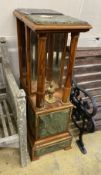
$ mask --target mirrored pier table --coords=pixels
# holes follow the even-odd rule
[[[26,94],[27,102],[27,112],[28,134],[28,143],[30,155],[32,160],[36,159],[42,155],[58,150],[63,149],[69,149],[71,146],[71,142],[72,138],[69,132],[69,123],[73,106],[69,100],[71,89],[71,84],[76,51],[79,35],[82,32],[90,31],[91,27],[87,22],[76,19],[53,10],[47,9],[16,9],[14,12],[17,22],[18,46],[19,58],[20,80],[21,87],[25,90]]]

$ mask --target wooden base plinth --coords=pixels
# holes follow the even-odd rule
[[[54,136],[43,139],[41,139],[39,140],[34,142],[34,141],[30,140],[31,139],[29,135],[28,139],[30,143],[33,142],[35,143],[31,144],[29,144],[29,149],[31,160],[35,160],[39,159],[40,156],[56,151],[63,149],[65,149],[66,150],[71,148],[71,144],[72,138],[70,134],[69,133],[70,132],[65,133]]]

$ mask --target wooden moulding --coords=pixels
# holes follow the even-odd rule
[[[60,134],[49,138],[40,140],[35,142],[32,148],[30,149],[32,150],[31,153],[31,159],[34,160],[38,159],[40,156],[56,151],[63,149],[66,150],[71,148],[71,143],[72,139],[71,135],[67,132],[67,133]]]
[[[39,25],[38,23],[38,25],[33,22],[30,20],[29,20],[28,16],[16,10],[15,9],[14,14],[15,16],[25,23],[27,23],[25,24],[33,30],[42,31],[42,30],[44,31],[55,30],[59,31],[57,30],[62,30],[66,31],[66,30],[70,31],[72,30],[76,31],[85,32],[91,29],[93,27],[89,24],[88,23],[83,25],[84,24],[70,25],[64,25],[66,24],[59,25],[55,24],[57,25],[48,25],[50,24],[44,25]]]
[[[54,143],[58,141],[56,140],[60,140],[61,141],[67,138],[67,137],[70,138],[71,137],[69,133],[70,132],[65,132],[67,133],[64,133],[53,136],[43,139],[41,139],[35,142],[35,145],[37,148],[41,146],[45,146],[51,143]]]
[[[54,105],[48,105],[47,107],[47,105],[42,108],[36,108],[33,103],[33,99],[32,101],[33,97],[32,96],[32,100],[31,97],[28,96],[28,100],[31,106],[32,106],[33,112],[37,115],[45,114],[48,113],[57,111],[67,109],[71,107],[72,109],[73,105],[71,102],[64,103],[58,106],[59,105],[52,104]]]
[[[36,114],[39,115],[47,113],[54,112],[61,110],[68,109],[69,107],[73,107],[74,106],[70,103],[67,103],[67,106],[56,107],[48,109],[43,110],[45,109],[38,111],[36,109]]]

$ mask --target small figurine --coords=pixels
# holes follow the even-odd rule
[[[54,81],[51,81],[50,85],[47,87],[45,99],[48,103],[52,103],[56,102],[56,97],[53,96],[55,95],[53,95],[55,91],[56,85]]]

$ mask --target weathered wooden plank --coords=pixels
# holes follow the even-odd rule
[[[84,89],[89,88],[93,88],[100,87],[101,85],[101,80],[94,80],[90,81],[87,81],[78,83],[78,85]]]
[[[4,73],[6,89],[8,96],[7,100],[8,99],[10,99],[10,101],[8,100],[12,105],[12,108],[15,110],[13,111],[16,116],[17,120],[18,133],[15,138],[15,135],[7,137],[6,137],[2,140],[0,137],[0,147],[18,147],[19,145],[20,150],[21,162],[22,166],[26,166],[27,164],[28,153],[27,152],[27,137],[26,120],[26,104],[25,95],[24,91],[19,89],[17,85],[13,75],[10,68],[9,63],[9,56],[7,48],[7,43],[4,41],[1,42],[1,38],[0,41],[0,46],[2,53],[3,73]],[[4,105],[7,116],[8,124],[12,135],[14,132],[14,127],[12,122],[11,119],[10,113],[8,109],[7,103],[4,99],[3,101],[3,105]]]
[[[6,114],[1,115],[5,118],[7,117]],[[10,116],[13,117],[13,115],[14,114],[10,113]]]
[[[89,91],[94,91],[101,90],[101,87],[89,88],[86,87],[86,90]]]
[[[3,102],[5,110],[7,117],[9,127],[11,134],[12,135],[16,133],[11,119],[8,107],[6,100],[3,100]]]
[[[99,64],[84,64],[82,65],[78,64],[80,65],[75,65],[74,69],[75,67],[75,69],[80,68],[78,69],[83,68],[87,68],[94,67],[101,66],[100,62]]]
[[[0,147],[9,147],[7,146],[15,143],[19,143],[19,138],[18,134],[15,134],[15,135],[7,137],[0,139]]]
[[[17,97],[17,104],[18,108],[17,113],[17,122],[18,130],[20,145],[20,146],[21,162],[22,166],[26,166],[27,164],[28,159],[26,158],[28,158],[27,151],[27,135],[26,120],[26,105],[25,94],[23,90],[20,90],[20,92],[18,96]]]
[[[2,101],[2,100],[7,98],[7,93],[3,93],[1,94],[0,95],[0,101]]]
[[[3,128],[4,135],[5,137],[9,136],[9,135],[6,123],[5,118],[3,115],[4,115],[3,112],[2,107],[0,102],[0,116]]]
[[[86,56],[88,57],[84,57],[80,58],[82,57],[79,58],[79,57],[75,59],[75,65],[79,65],[80,63],[80,65],[87,64],[92,64],[90,63],[95,64],[99,64],[97,63],[101,64],[101,56],[97,57],[92,57]],[[67,55],[66,60],[68,60],[68,56]],[[96,58],[96,59],[95,60],[95,58]]]
[[[86,48],[78,48],[76,54],[76,58],[79,57],[88,57],[101,56],[101,47],[90,47],[92,48],[88,47],[89,48],[84,47]]]
[[[78,67],[74,67],[74,73],[76,74],[87,73],[91,72],[89,73],[93,72],[92,73],[96,72],[94,73],[99,72],[101,71],[101,64],[96,64],[94,65],[85,65],[85,68],[84,66]]]
[[[0,89],[6,88],[5,87],[5,83],[3,73],[2,66],[1,62],[3,61],[0,59],[1,60],[0,65]]]
[[[76,55],[76,57],[74,69],[74,78],[80,87],[81,87],[86,90],[93,96],[96,98],[96,104],[98,108],[96,116],[94,116],[94,118],[96,130],[101,130],[101,97],[101,47],[99,48],[81,48],[81,50],[77,50]],[[66,60],[68,60],[68,56],[67,55]],[[64,81],[65,79],[65,73],[64,75]],[[65,68],[66,70],[66,67]],[[72,125],[71,126],[72,128]]]
[[[17,140],[17,142],[9,144],[6,144],[8,145],[4,147],[11,148],[19,148],[19,142]]]
[[[89,73],[75,74],[74,77],[77,83],[79,82],[88,81],[101,79],[101,72],[94,72],[90,73],[89,71]]]

